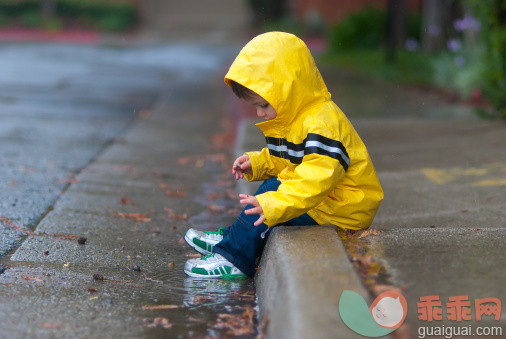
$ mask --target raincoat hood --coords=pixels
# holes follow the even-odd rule
[[[330,100],[330,95],[315,64],[314,60],[309,50],[302,40],[292,34],[280,32],[269,32],[256,37],[244,47],[236,58],[225,77],[225,83],[230,86],[230,80],[237,82],[258,94],[270,103],[276,111],[277,115],[275,119],[256,124],[266,135],[277,136],[283,136],[297,115],[303,114],[306,109],[316,104]]]

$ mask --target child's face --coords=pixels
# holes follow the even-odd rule
[[[274,108],[263,98],[257,94],[256,93],[252,93],[249,97],[245,98],[244,101],[254,106],[256,109],[257,116],[264,119],[264,121],[271,120],[277,117],[277,114]]]

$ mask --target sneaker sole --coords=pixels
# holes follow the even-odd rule
[[[247,277],[246,275],[242,274],[225,274],[221,276],[223,277],[221,278],[226,279],[246,279]]]
[[[188,245],[201,254],[206,255],[212,254],[208,251],[201,248],[194,244],[190,238],[189,239],[185,233],[184,239]]]

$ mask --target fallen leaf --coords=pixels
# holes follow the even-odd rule
[[[367,237],[371,235],[377,235],[381,233],[379,230],[369,229],[367,230],[360,231],[359,238],[363,238]]]
[[[174,262],[169,262],[168,265],[169,268],[173,268],[174,266]]]
[[[152,219],[149,217],[143,214],[139,213],[126,213],[112,212],[110,213],[114,216],[135,220],[141,222],[150,222]]]
[[[243,208],[240,207],[236,208],[228,209],[227,212],[226,212],[228,216],[235,216],[235,217],[239,215],[242,211]]]
[[[143,277],[145,281],[150,281],[156,283],[163,284],[163,281],[157,280],[147,277],[148,276],[144,273],[143,272]]]
[[[188,319],[188,321],[200,323],[207,323],[207,321],[203,319],[199,319],[191,316]]]
[[[202,257],[202,255],[197,253],[189,253],[191,254],[187,254],[186,256],[192,258],[198,258]]]
[[[218,200],[223,198],[223,192],[212,192],[207,194],[206,195],[206,199],[209,200]]]
[[[122,205],[134,205],[133,201],[131,199],[127,198],[121,198],[120,203]]]
[[[145,120],[149,118],[151,114],[151,111],[147,109],[142,109],[138,114],[138,118],[141,120]]]
[[[99,274],[96,273],[92,275],[94,280],[102,282],[107,281],[118,283],[131,283],[135,282],[134,280],[124,281],[122,280],[108,279],[103,276]]]
[[[205,161],[210,161],[220,163],[225,163],[227,159],[227,157],[225,153],[217,153],[215,154],[211,154],[199,155],[184,157],[178,159],[178,164],[183,165],[187,165],[192,163],[197,167],[201,167],[204,165]]]
[[[382,270],[382,265],[377,262],[372,262],[367,269],[367,272],[368,276],[373,277],[377,277]]]
[[[21,277],[22,278],[29,281],[34,281],[41,282],[44,280],[39,277],[33,277],[25,275],[22,274]]]
[[[197,295],[193,297],[192,300],[193,303],[201,303],[206,301],[215,300],[217,299],[214,297],[207,296],[201,295]]]
[[[238,198],[238,193],[233,189],[227,189],[226,192],[226,196],[228,199],[235,200]]]
[[[219,134],[215,134],[211,136],[212,143],[214,148],[218,150],[224,148],[224,147],[233,143],[233,135],[234,134],[229,131]]]
[[[16,181],[14,180],[12,180],[11,183],[12,186],[17,186],[18,185]]]
[[[26,168],[22,165],[18,167],[19,170],[27,173],[32,173],[36,172],[36,169],[34,168]]]
[[[147,327],[152,328],[154,328],[160,326],[166,329],[170,329],[172,326],[172,325],[167,318],[159,317],[157,317],[152,320],[146,319],[144,321]]]
[[[46,328],[56,329],[60,329],[61,327],[62,326],[50,323],[42,323],[42,326]]]
[[[93,288],[89,288],[88,287],[87,292],[94,293],[98,292],[98,290]]]
[[[164,208],[164,209],[167,213],[170,219],[171,218],[175,219],[186,220],[187,218],[187,214],[185,213],[182,215],[175,214],[172,209],[165,207]]]
[[[227,207],[219,205],[209,204],[208,207],[211,213],[221,213],[225,211]]]
[[[179,308],[184,306],[181,305],[146,305],[142,306],[143,311],[144,310],[159,310],[170,309],[174,309]]]
[[[246,292],[234,291],[229,294],[229,297],[232,299],[243,301],[248,301],[253,302],[256,300],[256,296],[255,295],[252,291],[248,292]]]
[[[254,316],[254,312],[253,307],[247,306],[245,310],[242,314],[218,314],[218,321],[213,327],[227,330],[227,334],[238,336],[254,333],[255,330],[253,318]]]

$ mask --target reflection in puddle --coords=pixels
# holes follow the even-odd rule
[[[158,291],[147,295],[153,305],[180,305],[181,307],[174,309],[146,311],[144,321],[150,324],[157,318],[166,318],[171,322],[170,331],[164,328],[162,320],[158,320],[162,326],[155,326],[147,332],[147,336],[171,335],[171,337],[185,338],[190,337],[209,337],[238,336],[244,338],[254,337],[257,333],[257,311],[254,284],[253,279],[206,279],[186,277],[182,272],[182,266],[181,271],[173,270],[170,277],[165,277],[163,285],[156,286]],[[162,277],[157,275],[158,280]]]

